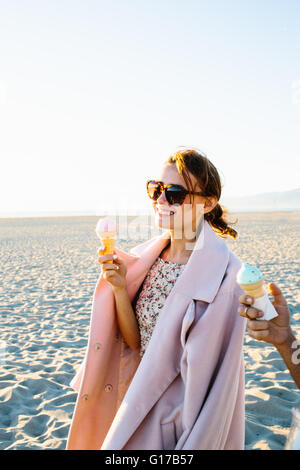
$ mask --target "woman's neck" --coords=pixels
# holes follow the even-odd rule
[[[174,263],[185,264],[187,263],[190,256],[192,252],[192,248],[188,249],[186,248],[190,245],[192,245],[195,240],[180,239],[174,238],[174,234],[173,231],[170,231],[170,242],[161,253],[160,257],[165,261],[169,261]]]

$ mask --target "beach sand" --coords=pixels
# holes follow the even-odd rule
[[[67,436],[76,399],[76,394],[69,384],[84,356],[87,343],[93,293],[100,271],[97,259],[97,249],[100,244],[94,231],[98,217],[55,217],[57,218],[0,219],[0,253],[1,257],[0,290],[0,449],[65,449]],[[273,346],[250,338],[246,333],[244,342],[246,377],[246,434],[245,449],[283,449],[291,422],[291,410],[293,406],[300,407],[300,393],[289,374],[282,359]],[[232,218],[238,217],[238,222],[235,226],[241,236],[235,241],[227,240],[229,247],[241,260],[257,266],[264,272],[267,282],[275,281],[280,286],[289,304],[294,332],[300,340],[300,268],[300,211],[294,212],[282,212],[233,214]],[[117,245],[125,251],[160,232],[150,229],[153,218],[131,217],[127,235],[124,226]]]

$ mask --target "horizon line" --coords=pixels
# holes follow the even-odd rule
[[[38,212],[19,214],[21,215],[13,214],[0,214],[0,219],[17,219],[40,218],[46,218],[69,217],[108,217],[119,216],[123,217],[130,216],[152,216],[155,214],[152,212],[147,212],[139,210],[135,212],[114,214],[113,212],[107,212],[101,214],[78,211],[73,211],[59,212],[57,211],[36,213]],[[265,209],[235,209],[228,212],[229,214],[238,213],[258,213],[281,212],[299,212],[300,208],[271,209]]]

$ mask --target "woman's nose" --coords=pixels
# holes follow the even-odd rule
[[[165,191],[162,191],[162,192],[159,197],[156,201],[157,202],[159,202],[161,204],[168,204],[168,203],[165,196]]]

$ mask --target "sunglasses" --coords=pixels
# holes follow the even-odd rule
[[[171,205],[181,205],[184,201],[187,194],[203,195],[199,192],[191,192],[184,188],[183,186],[175,184],[164,185],[164,183],[159,181],[151,180],[146,181],[147,193],[151,200],[156,201],[165,190],[166,201]]]

